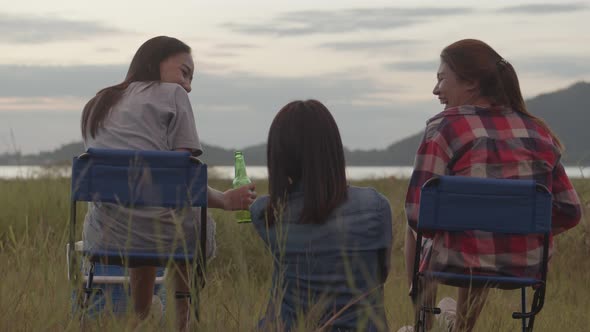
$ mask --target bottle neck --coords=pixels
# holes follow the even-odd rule
[[[241,177],[247,177],[245,161],[243,155],[239,154],[236,154],[235,159],[235,176],[236,178]]]

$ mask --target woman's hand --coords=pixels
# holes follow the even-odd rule
[[[253,203],[257,196],[257,194],[255,191],[255,183],[251,183],[237,188],[228,190],[223,193],[223,210],[248,210],[250,205]]]

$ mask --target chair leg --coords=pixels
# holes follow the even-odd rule
[[[441,309],[437,307],[433,307],[421,306],[416,324],[415,329],[416,332],[425,332],[426,330],[426,317],[427,313],[431,313],[437,315],[441,313]]]
[[[195,296],[193,305],[194,307],[194,313],[197,321],[200,321],[200,312],[199,308],[200,300],[200,291],[199,287],[195,287]]]
[[[204,268],[204,262],[206,261],[206,257],[203,252],[201,252],[200,259],[197,263],[195,269],[193,270],[194,274],[194,281],[193,283],[195,292],[194,305],[194,310],[195,316],[198,322],[200,319],[200,310],[199,312],[200,296],[201,291],[205,286],[206,282]]]
[[[526,312],[526,289],[527,288],[523,287],[521,289],[521,312]],[[522,331],[525,332],[526,332],[527,329],[526,318],[524,317],[523,316],[521,320],[522,324]]]
[[[433,288],[433,285],[436,285],[433,280],[418,277],[414,279],[417,281],[412,283],[413,300],[414,308],[418,311],[416,319],[415,331],[426,331],[431,324],[426,320],[433,318],[432,314],[436,315],[441,313],[441,309],[436,307],[435,303],[436,295],[436,287]]]
[[[90,266],[86,285],[84,289],[84,299],[82,305],[83,309],[87,309],[89,300],[92,292],[92,286],[95,267],[95,263],[94,262],[90,262]]]
[[[201,288],[205,286],[204,285],[203,281],[204,279],[201,273],[201,268],[200,270],[199,265],[197,265],[194,275],[194,288],[195,292],[194,305],[193,303],[194,309],[194,313],[197,320],[198,321],[200,321],[200,313],[199,309],[200,299],[200,294]]]
[[[177,300],[188,299],[189,303],[189,309],[193,301],[193,297],[190,292],[190,289],[188,292],[180,291],[176,291],[175,294],[175,299]],[[200,317],[196,316],[197,321],[200,319],[198,318]],[[187,313],[189,312],[191,311],[187,311]],[[197,314],[197,312],[194,313]]]
[[[84,296],[81,305],[82,310],[80,320],[81,329],[84,330],[86,329],[86,323],[85,319],[87,314],[88,305],[92,291],[92,286],[95,266],[94,262],[90,262],[90,266],[89,270],[88,277],[85,287],[83,288]]]
[[[415,326],[415,331],[418,332],[423,332],[425,331],[425,327],[426,321],[424,309],[422,306],[419,311],[418,318],[418,319]]]
[[[545,291],[537,289],[534,294],[531,309],[532,307],[531,311],[536,311],[540,304],[542,294],[540,293]],[[534,315],[529,318],[527,329],[526,332],[532,332],[533,330],[534,320],[536,315]]]

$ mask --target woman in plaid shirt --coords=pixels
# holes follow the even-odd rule
[[[514,67],[483,41],[467,39],[458,41],[446,47],[441,54],[441,61],[433,93],[445,107],[443,111],[428,120],[424,136],[416,155],[414,169],[407,193],[405,207],[409,226],[406,236],[406,267],[410,284],[415,250],[415,234],[413,230],[417,225],[421,186],[429,179],[438,175],[456,175],[476,177],[533,179],[548,187],[553,195],[552,235],[556,235],[578,224],[581,217],[580,203],[560,161],[563,148],[558,138],[544,122],[527,111]],[[441,269],[443,265],[446,271],[471,271],[484,274],[492,270],[500,270],[520,276],[534,275],[539,271],[536,267],[541,263],[542,237],[513,235],[499,238],[488,233],[475,231],[458,234],[441,233],[426,241],[426,250],[422,257],[421,268]],[[487,296],[487,290],[459,288],[455,329],[460,331],[473,329]],[[432,254],[437,250],[445,250],[445,262],[431,260]],[[436,289],[434,285],[431,296],[435,296]],[[465,243],[477,243],[477,246],[469,246]]]

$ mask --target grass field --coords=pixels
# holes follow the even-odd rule
[[[71,286],[66,277],[65,245],[67,241],[67,231],[69,207],[69,181],[65,179],[41,178],[33,180],[0,180],[0,331],[75,331],[80,329],[79,319],[71,314]],[[217,222],[218,254],[208,268],[208,283],[201,301],[202,319],[198,327],[198,331],[252,331],[265,307],[269,293],[271,273],[271,257],[249,224],[236,224],[231,213],[215,210],[213,214]],[[584,219],[580,225],[556,239],[554,257],[551,262],[545,307],[535,322],[535,331],[586,331],[590,330],[590,238],[590,224]],[[407,181],[392,179],[377,179],[353,183],[357,185],[374,187],[391,201],[394,219],[394,243],[392,257],[392,270],[385,287],[386,308],[390,329],[395,331],[403,325],[411,324],[412,314],[403,268],[403,231],[405,227],[403,203]],[[518,331],[520,322],[511,318],[511,311],[518,310],[521,292],[492,291],[477,327],[476,331]],[[117,330],[132,330],[134,318],[107,315],[88,323],[88,330],[104,331]],[[579,180],[574,183],[586,209],[590,206],[590,180]],[[137,330],[147,331],[172,330],[174,321],[169,314],[162,326],[148,320]],[[221,189],[230,187],[229,181],[212,181],[211,186]],[[439,297],[455,293],[455,289],[444,287],[439,289]],[[266,193],[266,183],[257,183],[259,194]],[[78,220],[82,220],[84,212],[80,207]]]

